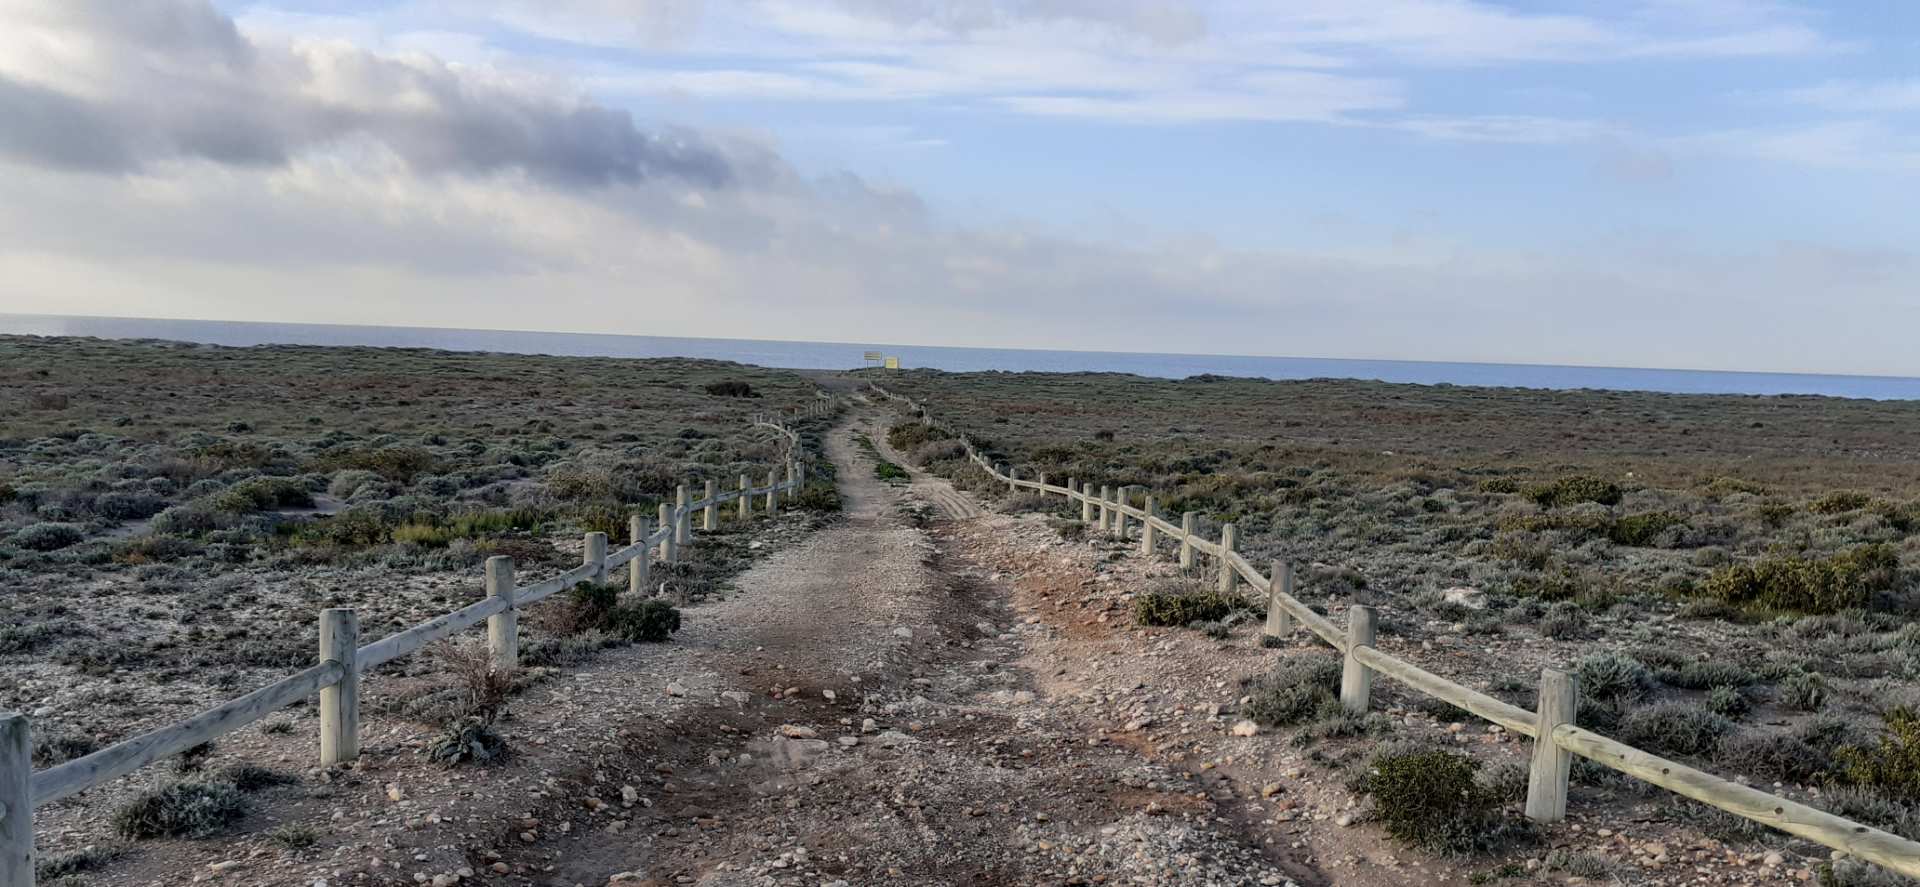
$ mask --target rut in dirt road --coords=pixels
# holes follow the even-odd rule
[[[1236,834],[1187,776],[1151,762],[1035,693],[1030,674],[1014,665],[1026,651],[1026,636],[1046,629],[1014,615],[998,578],[942,545],[943,523],[923,529],[903,504],[910,499],[941,501],[920,477],[912,490],[884,486],[843,427],[827,443],[845,499],[847,520],[743,573],[734,599],[690,611],[689,628],[648,671],[653,679],[684,673],[684,697],[657,719],[627,725],[621,759],[592,762],[566,778],[583,794],[625,794],[624,818],[522,846],[513,862],[537,884],[891,885],[1168,884],[1272,885],[1325,882],[1309,868],[1269,857]]]

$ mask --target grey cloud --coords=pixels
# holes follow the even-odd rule
[[[49,0],[0,14],[0,28],[8,17],[96,45],[91,70],[70,72],[98,87],[85,93],[0,76],[0,152],[41,165],[101,172],[132,172],[169,159],[195,159],[242,167],[277,166],[300,154],[363,138],[384,145],[420,173],[482,174],[512,169],[557,186],[591,187],[669,177],[708,187],[724,187],[738,179],[726,149],[688,131],[641,128],[626,111],[517,90],[429,58],[401,60],[336,45],[290,48],[249,42],[224,15],[200,0],[142,0],[125,4],[103,0]]]

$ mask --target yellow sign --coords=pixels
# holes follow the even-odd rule
[[[883,354],[879,351],[866,351],[864,354],[864,360],[869,361],[879,361],[883,359]]]
[[[887,356],[884,361],[884,366],[888,369],[900,369],[900,364],[898,356]]]

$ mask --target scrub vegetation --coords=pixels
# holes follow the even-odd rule
[[[508,554],[525,583],[579,564],[582,533],[599,529],[624,546],[632,512],[652,519],[680,482],[733,488],[742,473],[760,483],[783,458],[786,439],[748,419],[815,403],[817,387],[794,373],[712,361],[547,357],[392,349],[273,346],[233,348],[149,341],[0,336],[0,709],[35,711],[36,766],[51,766],[230,698],[314,662],[316,614],[324,607],[354,607],[366,641],[480,600],[483,559]],[[651,599],[606,604],[601,586],[548,603],[577,617],[568,626],[526,619],[523,666],[535,670],[576,663],[607,645],[666,640],[679,626],[680,606],[717,594],[760,553],[750,542],[792,535],[830,519],[837,506],[831,464],[811,466],[808,489],[784,503],[777,528],[739,526],[730,508],[678,565],[656,564]],[[462,667],[458,656],[416,656],[381,667],[368,691],[369,711],[401,714],[447,734],[435,755],[450,763],[499,755],[491,717],[522,677]],[[211,833],[244,813],[246,786],[204,780],[162,787],[120,816],[129,837]],[[798,422],[803,447],[817,453],[827,418]]]
[[[1235,523],[1242,552],[1254,563],[1293,562],[1301,599],[1335,616],[1354,603],[1379,608],[1383,646],[1438,672],[1531,709],[1538,669],[1552,665],[1578,673],[1581,725],[1728,777],[1773,784],[1785,794],[1920,840],[1920,717],[1920,582],[1920,403],[1591,391],[1544,391],[1321,380],[1289,382],[1204,376],[1169,381],[1122,375],[902,372],[869,375],[890,390],[929,405],[934,426],[909,418],[892,428],[889,440],[912,461],[1014,511],[1030,510],[964,458],[957,436],[964,431],[990,460],[1018,466],[1023,476],[1144,487],[1172,522],[1191,510],[1208,539]],[[1518,811],[1472,785],[1476,767],[1453,756],[1482,745],[1378,758],[1364,781],[1390,831],[1413,843],[1454,852],[1487,847]],[[1368,729],[1336,729],[1335,664],[1296,656],[1248,684],[1249,715],[1264,726],[1298,725],[1302,736],[1352,737],[1360,748],[1380,740]],[[1574,804],[1662,807],[1668,796],[1588,763],[1576,763]],[[1183,624],[1202,599],[1144,587],[1133,601],[1142,624]],[[1377,691],[1393,711],[1429,711],[1481,731],[1482,723],[1386,681]],[[1074,508],[1048,518],[1070,539],[1088,535]],[[1760,827],[1739,827],[1740,840],[1786,845]],[[1241,635],[1257,642],[1257,619]]]

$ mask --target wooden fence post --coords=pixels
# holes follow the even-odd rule
[[[1220,545],[1221,550],[1217,583],[1217,590],[1223,595],[1232,593],[1236,588],[1238,576],[1229,557],[1235,550],[1237,542],[1237,531],[1232,522],[1222,525]]]
[[[691,544],[691,518],[689,504],[691,502],[688,485],[684,484],[679,484],[676,489],[675,511],[677,520],[674,525],[674,534],[676,545],[685,546]]]
[[[1374,647],[1376,628],[1376,612],[1373,607],[1356,605],[1349,608],[1348,615],[1347,649],[1343,669],[1341,689],[1341,702],[1346,711],[1353,714],[1364,714],[1368,709],[1373,676],[1372,670],[1357,660],[1356,652],[1360,647]]]
[[[1284,597],[1292,597],[1294,589],[1294,577],[1290,564],[1283,560],[1276,560],[1273,565],[1270,580],[1267,612],[1263,632],[1263,646],[1277,646],[1289,636],[1293,630],[1291,614],[1280,604]]]
[[[678,556],[671,529],[672,525],[672,509],[667,503],[661,502],[658,507],[658,527],[662,530],[667,530],[659,546],[660,560],[664,563],[670,564],[678,562]]]
[[[1553,741],[1553,732],[1559,725],[1575,723],[1579,691],[1575,676],[1563,670],[1549,668],[1543,669],[1538,690],[1536,732],[1532,754],[1525,813],[1530,820],[1540,823],[1555,823],[1565,819],[1572,754]]]
[[[1141,555],[1151,559],[1155,553],[1155,529],[1153,523],[1155,515],[1155,499],[1151,494],[1144,497],[1144,505],[1143,510],[1146,518],[1142,521],[1141,546]]]
[[[605,583],[607,579],[606,561],[607,549],[607,535],[602,532],[591,532],[585,534],[583,564],[591,567],[590,576],[595,583]]]
[[[32,747],[30,724],[27,716],[14,712],[0,712],[0,885],[34,887],[36,874],[33,847],[33,808],[31,787]]]
[[[748,491],[750,487],[750,482],[747,474],[740,474],[738,480],[739,497],[738,502],[738,517],[743,521],[749,520],[751,513],[751,496]]]
[[[1094,504],[1090,489],[1090,482],[1081,484],[1075,488],[1074,482],[1070,480],[1069,487],[1076,489],[1081,499],[1081,519],[1084,524],[1092,525],[1094,519]]]
[[[359,677],[357,663],[357,619],[353,610],[345,608],[329,608],[321,611],[319,658],[321,662],[334,662],[340,665],[343,673],[337,682],[319,690],[320,731],[320,764],[325,768],[357,759],[359,748]]]
[[[486,593],[488,597],[503,599],[505,609],[487,619],[487,637],[491,661],[496,668],[510,670],[518,667],[517,611],[514,597],[515,583],[513,558],[506,556],[491,556],[486,559],[484,569]]]
[[[1123,542],[1128,538],[1130,530],[1127,516],[1122,508],[1130,503],[1130,491],[1134,488],[1128,484],[1115,487],[1115,519],[1114,534],[1115,538]]]
[[[710,479],[704,482],[703,497],[709,504],[705,507],[703,517],[703,530],[712,531],[718,528],[718,504],[715,500],[717,495],[717,482]]]
[[[647,594],[650,583],[650,563],[653,552],[643,549],[633,556],[629,563],[629,593],[637,596]],[[632,513],[629,520],[629,533],[630,545],[641,545],[649,534],[646,517]]]
[[[766,512],[770,518],[778,514],[777,484],[777,469],[769,469],[767,480],[768,490],[766,494]]]
[[[1183,568],[1189,568],[1193,565],[1195,548],[1192,543],[1198,513],[1191,511],[1183,512],[1182,523],[1182,531],[1179,555],[1179,565]]]

